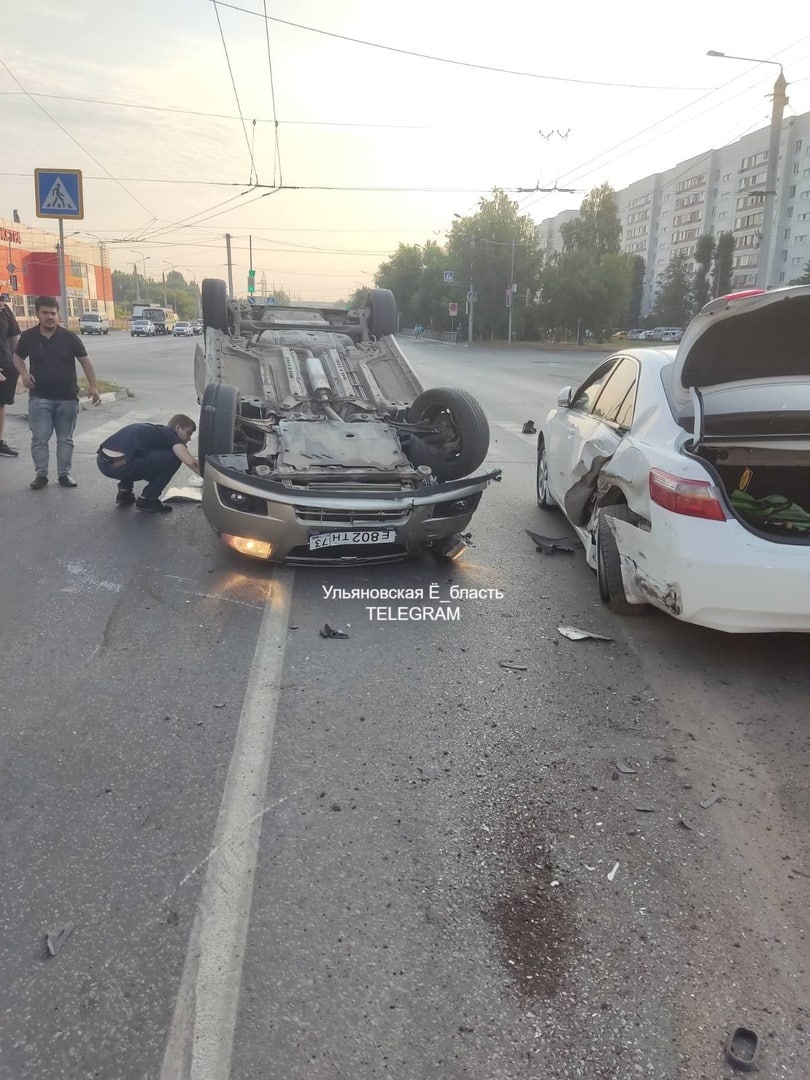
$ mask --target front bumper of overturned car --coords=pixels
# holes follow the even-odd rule
[[[276,563],[320,565],[388,563],[402,560],[434,545],[440,549],[467,528],[486,486],[501,475],[500,469],[449,483],[438,483],[408,492],[311,491],[256,477],[228,466],[217,455],[206,458],[202,504],[208,523],[238,551]],[[394,543],[326,547],[315,551],[309,550],[309,537],[322,533],[363,530],[372,532],[383,529],[394,529]],[[229,501],[234,492],[251,500],[248,510],[234,508]]]

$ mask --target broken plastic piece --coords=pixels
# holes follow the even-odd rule
[[[346,639],[350,636],[347,633],[333,629],[328,623],[325,623],[323,628],[319,632],[322,637],[327,638],[341,638]]]
[[[750,1071],[754,1069],[760,1043],[759,1037],[753,1030],[743,1027],[736,1027],[732,1033],[728,1041],[725,1052],[726,1057],[730,1064],[741,1071]]]
[[[615,765],[619,772],[626,774],[636,774],[637,770],[633,768],[626,763],[618,759],[615,761]]]
[[[523,425],[522,429],[522,433],[527,434],[536,434],[536,429],[533,420],[527,420]]]
[[[181,502],[194,502],[201,503],[202,499],[202,489],[190,486],[176,487],[169,488],[162,498],[162,502],[170,502],[174,501]]]
[[[679,819],[678,824],[682,827],[690,831],[693,831],[693,826],[684,818],[682,814],[679,814]]]
[[[612,638],[606,636],[569,626],[561,626],[556,629],[561,635],[571,640],[576,641],[590,639],[608,642],[613,642]]]
[[[536,550],[541,551],[545,554],[552,554],[558,551],[566,553],[573,553],[579,548],[577,542],[567,537],[551,538],[545,537],[526,529],[525,531],[535,544]]]
[[[525,666],[517,665],[512,663],[509,661],[500,661],[499,664],[500,667],[508,670],[519,671],[526,671],[529,669]]]
[[[608,873],[607,878],[608,881],[611,882],[613,881],[619,868],[619,862],[616,862],[610,872]]]
[[[649,806],[640,805],[635,807],[636,812],[648,813],[652,813],[656,812],[655,807]]]
[[[68,922],[62,926],[55,930],[51,931],[46,934],[46,942],[48,951],[51,956],[55,956],[61,949],[74,929],[74,923]]]

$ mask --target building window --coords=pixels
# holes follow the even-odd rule
[[[782,250],[781,255],[781,261],[786,263],[788,255],[788,251],[786,250]]]
[[[803,143],[803,139],[798,139],[795,144],[795,152],[800,153],[802,149]]]
[[[791,198],[795,197],[796,193],[796,185],[791,185],[789,189],[788,197]]]
[[[807,239],[807,234],[803,234],[795,237],[795,243],[799,244],[800,243],[806,243]]]
[[[792,171],[794,175],[798,175],[799,171],[800,171],[800,167],[798,163],[794,163]],[[807,175],[807,173],[804,174]]]
[[[790,238],[790,228],[786,228],[784,232],[784,239],[787,240]]]
[[[783,283],[785,279],[785,274],[784,272],[780,272],[778,276],[778,283]]]

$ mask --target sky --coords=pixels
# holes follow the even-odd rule
[[[107,241],[112,268],[144,271],[155,279],[175,267],[187,280],[227,276],[225,234],[231,233],[235,291],[245,293],[251,244],[257,284],[305,300],[342,300],[373,280],[375,270],[401,244],[443,243],[455,214],[470,215],[495,186],[503,188],[535,222],[578,206],[590,189],[607,181],[616,189],[769,124],[775,65],[705,56],[708,49],[782,63],[788,84],[788,116],[810,111],[810,23],[805,2],[716,4],[684,0],[668,9],[637,0],[559,4],[520,0],[501,6],[476,0],[452,4],[437,0],[238,0],[228,4],[205,0],[73,0],[42,0],[30,11],[17,2],[5,15],[0,48],[0,94],[5,152],[0,170],[0,218],[18,208],[22,222],[36,226],[33,169],[82,169],[86,219],[74,225],[84,238]],[[538,187],[572,188],[571,193],[524,191]]]

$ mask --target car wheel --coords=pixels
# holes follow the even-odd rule
[[[225,282],[220,279],[203,279],[201,287],[202,314],[204,326],[227,332],[228,328],[227,295]]]
[[[544,441],[541,434],[538,438],[536,481],[536,496],[538,506],[545,510],[558,509],[557,503],[551,497],[548,486],[548,460]]]
[[[601,599],[608,604],[613,613],[621,615],[642,615],[650,612],[650,605],[643,603],[632,603],[627,599],[622,578],[621,563],[615,538],[605,519],[610,516],[625,521],[633,520],[629,509],[625,504],[603,507],[598,517],[596,543],[597,553],[597,580]]]
[[[442,482],[466,477],[480,466],[487,454],[490,437],[488,422],[480,404],[469,394],[461,389],[440,387],[427,390],[418,395],[406,413],[407,422],[425,428],[424,433],[416,432],[410,438],[407,449],[408,457],[415,466],[425,465],[431,468],[435,477]]]
[[[368,292],[367,307],[370,312],[370,316],[368,324],[370,333],[377,338],[395,333],[397,329],[397,308],[394,293],[387,289],[375,289]]]
[[[205,460],[208,455],[233,453],[235,437],[236,421],[240,411],[241,399],[239,389],[233,385],[222,383],[213,383],[206,386],[202,399],[198,437],[198,457],[201,473],[204,473]]]

